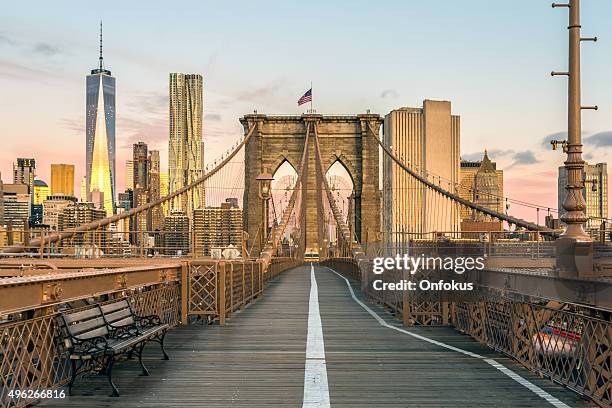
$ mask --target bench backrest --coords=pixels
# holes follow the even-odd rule
[[[109,332],[101,311],[99,307],[92,307],[92,308],[77,312],[66,312],[62,313],[62,318],[66,329],[69,335],[80,340],[84,340],[100,336],[106,336]]]
[[[134,315],[132,311],[131,307],[129,303],[125,298],[123,300],[99,306],[107,323],[115,327],[121,327],[131,325],[135,323]]]

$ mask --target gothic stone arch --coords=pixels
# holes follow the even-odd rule
[[[324,169],[328,170],[335,161],[340,161],[348,171],[355,187],[354,208],[354,225],[356,236],[363,242],[369,230],[372,238],[380,229],[379,156],[378,142],[371,134],[368,123],[377,135],[383,119],[377,114],[366,114],[339,116],[308,114],[297,116],[278,116],[258,114],[250,114],[240,119],[246,134],[252,126],[257,126],[255,133],[245,147],[245,182],[243,215],[244,229],[249,233],[249,247],[253,246],[255,252],[260,251],[260,240],[256,238],[261,224],[263,207],[262,202],[258,195],[259,187],[256,178],[264,170],[272,174],[285,159],[298,170],[303,151],[308,122],[316,122]],[[309,149],[309,158],[306,171],[305,189],[302,194],[303,247],[322,247],[324,238],[321,220],[322,204],[324,190],[317,177],[314,146],[311,142]]]

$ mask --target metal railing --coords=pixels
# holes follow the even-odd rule
[[[0,407],[24,407],[40,398],[34,394],[30,397],[23,393],[11,397],[11,390],[55,390],[68,382],[70,365],[58,333],[57,319],[62,310],[81,310],[127,298],[139,315],[157,314],[172,327],[189,323],[189,317],[196,315],[224,324],[237,311],[263,294],[265,284],[286,270],[299,264],[295,258],[274,258],[266,270],[262,261],[254,259],[224,261],[208,259],[192,260],[172,260],[144,266],[142,260],[119,260],[107,259],[87,260],[65,259],[40,261],[32,260],[32,267],[45,263],[46,269],[36,269],[31,275],[0,277]],[[122,263],[129,266],[111,268],[104,266]],[[80,269],[61,269],[73,267],[80,262]]]

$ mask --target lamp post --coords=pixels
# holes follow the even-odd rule
[[[557,267],[565,274],[574,276],[582,271],[587,273],[592,271],[592,260],[587,259],[592,251],[592,240],[584,230],[583,225],[588,219],[585,213],[586,205],[583,195],[584,185],[582,177],[585,162],[582,158],[581,121],[582,110],[587,109],[597,110],[597,106],[581,106],[581,41],[597,41],[597,37],[585,38],[581,37],[580,12],[580,0],[569,0],[569,3],[553,3],[552,8],[564,7],[569,9],[569,56],[567,72],[552,72],[551,76],[568,76],[568,136],[567,141],[550,141],[555,151],[558,145],[562,145],[564,151],[568,156],[564,163],[567,173],[566,196],[562,207],[567,211],[560,219],[567,225],[557,242]]]
[[[264,250],[263,249],[267,241],[268,227],[268,201],[271,197],[271,181],[273,180],[273,176],[267,172],[265,167],[262,172],[258,175],[256,179],[259,184],[259,197],[262,201],[262,221],[261,246],[260,250]]]

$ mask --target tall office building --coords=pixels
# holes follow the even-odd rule
[[[42,204],[43,206],[43,216],[42,220],[43,224],[48,225],[51,230],[58,230],[59,216],[63,211],[64,208],[71,204],[75,204],[77,201],[76,197],[63,195],[51,195],[44,200]]]
[[[149,174],[148,178],[149,192],[149,198],[151,202],[158,201],[161,197],[161,183],[160,160],[160,155],[158,150],[151,150],[149,153]],[[164,217],[163,210],[160,206],[157,206],[151,210],[151,231],[160,230],[163,228]]]
[[[451,103],[447,101],[424,100],[422,108],[402,108],[392,111],[384,117],[384,144],[390,147],[403,162],[422,176],[450,191],[455,191],[459,181],[460,116],[451,114]],[[383,159],[383,221],[386,231],[402,231],[414,233],[422,233],[438,231],[457,231],[459,226],[459,216],[457,208],[449,202],[439,201],[436,192],[427,190],[389,158]]]
[[[461,160],[460,167],[460,178],[459,195],[460,197],[485,207],[498,212],[504,212],[505,202],[503,196],[503,170],[497,169],[496,162],[491,161],[486,150],[481,161],[477,161]],[[460,211],[460,217],[462,224],[462,230],[465,230],[464,226],[471,224],[482,232],[488,227],[484,225],[476,225],[473,223],[486,222],[490,222],[490,220],[484,220],[482,216],[462,207]],[[497,227],[501,227],[500,223]]]
[[[5,225],[4,220],[4,186],[1,175],[0,173],[0,230]]]
[[[99,62],[98,68],[92,70],[86,81],[87,86],[86,91],[86,185],[87,197],[89,201],[91,192],[96,191],[103,193],[104,201],[104,209],[108,217],[113,214],[115,191],[115,86],[115,80],[110,71],[104,68],[102,50],[102,25],[100,25],[100,39]]]
[[[202,76],[197,74],[191,74],[171,73],[169,80],[170,106],[169,164],[169,193],[174,192],[202,177],[203,173],[203,154],[202,131],[203,103],[203,83]],[[181,199],[175,200],[175,207],[171,211],[181,211],[191,217],[195,208],[203,208],[205,203],[204,192],[204,186],[192,189],[188,195],[186,204]]]
[[[27,185],[22,183],[17,183],[15,184],[3,184],[4,225],[10,225],[15,230],[23,230],[29,221],[31,213],[31,196]],[[20,242],[22,242],[23,238],[22,236]]]
[[[71,164],[51,164],[51,194],[74,196],[74,178],[75,166]]]
[[[129,190],[127,189],[133,190],[134,188],[134,164],[133,160],[127,160],[125,166],[125,190]]]
[[[165,217],[164,223],[163,244],[166,255],[185,255],[189,254],[190,248],[190,242],[189,219],[183,212],[174,212],[169,216]]]
[[[47,199],[47,196],[51,195],[50,190],[48,186],[44,181],[36,179],[34,182],[33,205],[39,205],[43,203],[43,201]]]
[[[148,146],[143,142],[139,142],[133,145],[133,178],[134,190],[148,190],[149,161],[148,150]]]
[[[208,207],[194,210],[193,221],[193,230],[194,236],[193,249],[195,256],[211,256],[211,249],[217,247],[224,248],[231,244],[237,248],[241,248],[243,227],[242,216],[242,211],[238,206],[237,199],[229,198],[218,207]]]
[[[586,228],[600,228],[602,221],[608,218],[608,184],[607,163],[598,163],[594,165],[585,164],[582,177],[585,182],[585,187],[583,191],[583,195],[586,202],[586,214],[589,219],[585,225]],[[558,199],[559,219],[566,211],[563,207],[563,203],[565,199],[566,193],[565,187],[567,183],[567,171],[564,166],[559,167],[558,184]]]
[[[28,189],[28,194],[33,194],[34,190],[34,181],[35,175],[36,163],[35,159],[31,158],[17,158],[17,161],[13,165],[13,184],[25,184]]]
[[[81,179],[80,186],[80,192],[79,196],[80,202],[87,202],[87,194],[86,177],[84,177]]]

